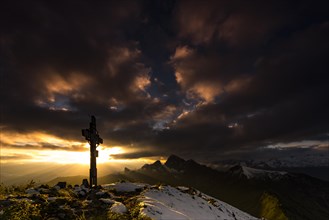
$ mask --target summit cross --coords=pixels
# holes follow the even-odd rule
[[[97,148],[99,144],[103,144],[103,139],[100,137],[96,128],[96,120],[95,116],[91,116],[91,120],[89,129],[82,129],[82,134],[89,143],[90,145],[90,188],[96,187],[97,185],[97,172],[96,161],[96,157],[98,157],[98,151],[95,149]]]

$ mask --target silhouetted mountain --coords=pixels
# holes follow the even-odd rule
[[[155,171],[162,172],[166,172],[169,170],[164,166],[163,166],[161,162],[158,160],[152,164],[148,164],[142,165],[144,166],[140,169],[145,170],[147,170],[157,172]]]
[[[329,159],[328,155],[324,154],[311,154],[304,157],[299,157],[289,156],[282,158],[274,158],[266,160],[227,160],[215,161],[211,163],[211,166],[216,169],[221,170],[227,169],[233,166],[240,165],[260,169],[280,171],[284,171],[300,173],[306,174],[324,180],[329,181]]]
[[[179,171],[184,169],[186,164],[186,161],[184,159],[180,158],[179,157],[175,155],[171,155],[171,157],[170,155],[165,163],[166,166],[172,169]]]

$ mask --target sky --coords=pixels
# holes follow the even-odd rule
[[[0,60],[1,96],[1,163],[47,162],[52,163],[89,163],[89,148],[80,130],[88,127],[91,114],[96,116],[98,130],[105,143],[98,147],[100,152],[99,163],[140,163],[155,159],[163,159],[172,154],[186,158],[209,162],[223,159],[264,158],[319,153],[329,156],[328,149],[329,125],[328,64],[329,38],[328,1],[287,1],[283,0],[267,1],[258,0],[246,1],[192,1],[157,0],[125,1],[1,1],[0,24],[1,55]]]

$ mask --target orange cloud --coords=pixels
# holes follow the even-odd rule
[[[132,50],[127,47],[113,47],[109,52],[109,60],[107,63],[108,71],[112,77],[116,76],[119,72],[119,70],[120,66],[125,64],[126,63],[136,59],[141,55],[141,51],[137,49]]]
[[[215,98],[223,92],[222,87],[217,83],[208,83],[204,82],[202,83],[198,83],[188,90],[188,97],[191,98],[200,98],[207,103],[213,102]]]
[[[150,77],[147,72],[143,73],[142,73],[136,77],[132,86],[132,89],[135,91],[142,90],[140,91],[145,91],[146,88],[151,84]]]
[[[248,86],[252,80],[252,78],[250,77],[239,77],[241,78],[234,79],[229,82],[229,83],[225,85],[225,91],[231,93],[239,92],[240,91]]]
[[[55,99],[57,94],[64,95],[69,95],[74,96],[80,92],[85,86],[93,83],[92,78],[84,74],[80,73],[73,72],[66,75],[65,77],[58,73],[54,71],[50,70],[45,70],[45,76],[41,82],[41,86],[44,87],[44,94],[41,94],[41,97],[37,98],[35,102],[36,104],[40,105],[45,102],[49,102],[52,103],[56,101]]]
[[[178,23],[180,27],[180,37],[187,38],[191,38],[194,44],[208,43],[211,39],[216,31],[216,27],[217,19],[219,20],[222,15],[218,16],[218,12],[214,18],[214,12],[217,7],[216,5],[214,10],[214,5],[205,4],[196,2],[192,3],[188,2],[188,5],[184,5],[182,1],[178,16]],[[216,18],[216,20],[212,19]]]
[[[183,58],[185,58],[193,53],[193,50],[190,48],[186,46],[181,46],[176,48],[175,53],[171,58],[171,60],[177,60]]]
[[[266,18],[265,19],[266,21],[250,14],[239,13],[241,14],[236,13],[228,17],[219,27],[218,38],[228,43],[232,46],[239,46],[245,44],[252,44],[261,42],[269,31],[275,27],[275,20],[272,21]]]
[[[85,151],[88,147],[86,143],[70,140],[63,139],[52,135],[41,132],[17,133],[19,132],[7,132],[3,131],[1,135],[1,141],[2,147],[6,148],[27,149],[35,149],[40,150],[45,149],[64,150]]]
[[[188,84],[188,74],[183,74],[187,72],[184,72],[180,71],[179,73],[177,70],[175,74],[177,83],[180,84],[183,89],[186,90],[187,96],[187,98],[191,98],[196,99],[201,98],[204,102],[208,103],[214,101],[215,98],[223,92],[223,90],[222,85],[218,82],[205,82],[207,81],[202,82],[198,82],[191,85]]]

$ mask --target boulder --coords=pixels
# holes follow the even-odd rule
[[[85,188],[89,188],[89,184],[87,179],[83,179],[82,184],[84,187]]]
[[[65,182],[59,182],[55,185],[58,186],[60,187],[60,189],[66,188],[67,183]]]

